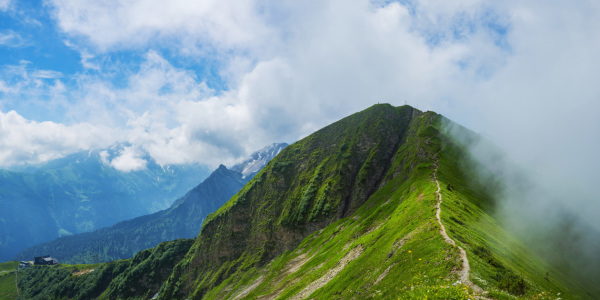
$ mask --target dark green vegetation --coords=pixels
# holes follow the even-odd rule
[[[449,121],[432,112],[422,112],[407,106],[376,105],[326,127],[285,149],[221,208],[206,218],[199,236],[160,288],[160,299],[354,299],[371,298],[394,299],[474,299],[473,289],[456,281],[462,264],[458,248],[447,243],[442,236],[436,217],[436,177],[442,190],[441,218],[450,237],[467,252],[471,268],[470,280],[488,292],[486,297],[494,299],[560,299],[596,298],[533,252],[530,246],[507,232],[495,215],[499,194],[507,185],[494,171],[475,163],[466,146],[447,131]],[[475,140],[479,137],[460,127],[461,133]],[[124,291],[136,284],[122,283]]]
[[[467,250],[472,265],[471,280],[490,292],[490,297],[556,298],[556,293],[569,294],[582,292],[559,276],[546,281],[544,274],[553,268],[539,259],[521,242],[511,237],[494,218],[494,189],[503,187],[492,176],[485,180],[476,180],[480,173],[469,168],[474,167],[467,150],[454,143],[452,138],[443,130],[442,117],[432,112],[423,113],[406,106],[395,108],[388,105],[377,105],[333,124],[288,147],[222,208],[207,218],[199,236],[186,257],[176,266],[172,275],[161,289],[161,298],[215,299],[244,297],[342,299],[371,297],[421,299],[426,297],[464,299],[471,298],[472,290],[460,284],[453,286],[457,279],[456,270],[462,268],[457,249],[444,242],[435,219],[435,183],[433,179],[436,163],[444,201],[442,205],[442,218],[452,238]]]
[[[34,266],[19,273],[19,287],[21,291],[21,299],[51,299],[55,298],[80,299],[91,299],[95,298],[108,299],[120,299],[137,298],[148,299],[156,293],[162,283],[170,274],[174,265],[183,257],[194,241],[181,239],[160,244],[154,248],[142,251],[135,255],[132,259],[118,260],[113,262],[91,265],[76,265]]]
[[[282,253],[294,249],[309,234],[333,221],[349,216],[357,210],[377,188],[398,146],[404,143],[414,111],[411,107],[394,108],[383,106],[376,106],[366,111],[341,120],[286,148],[248,184],[222,208],[208,217],[204,224],[198,240],[184,261],[179,264],[170,281],[163,290],[164,296],[177,298],[190,294],[201,296],[237,271],[264,265]],[[316,221],[310,221],[310,215],[316,216]],[[191,274],[186,270],[195,270]]]
[[[86,263],[105,262],[120,259],[130,258],[139,251],[153,247],[162,242],[182,238],[193,238],[198,235],[203,221],[209,213],[214,212],[243,187],[271,159],[288,144],[274,144],[252,154],[251,158],[228,169],[222,165],[205,180],[181,198],[174,202],[170,208],[156,213],[121,222],[109,227],[103,228],[96,231],[61,238],[26,249],[17,255],[17,259],[27,259],[47,253],[64,263]]]
[[[208,174],[208,169],[198,166],[160,166],[150,160],[145,170],[126,172],[121,172],[103,163],[99,151],[77,153],[24,172],[0,170],[0,261],[6,261],[27,247],[62,236],[89,231],[117,223],[117,222],[164,209],[204,179]]]

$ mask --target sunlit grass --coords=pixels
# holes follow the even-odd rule
[[[0,264],[0,280],[0,299],[16,299],[17,293],[15,282],[15,276],[14,272],[18,263],[16,262],[5,262]]]

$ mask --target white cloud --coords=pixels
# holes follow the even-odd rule
[[[107,150],[102,150],[104,151],[100,151],[99,154],[101,162],[105,165],[109,165],[110,163],[109,159],[110,155]]]
[[[22,47],[28,45],[28,42],[19,34],[11,30],[6,30],[2,32],[0,32],[0,46],[13,47]]]
[[[32,99],[45,94],[53,95],[51,102],[63,108],[66,119],[117,128],[127,140],[163,163],[196,161],[215,164],[231,160],[273,141],[292,141],[337,119],[381,101],[401,106],[405,101],[422,109],[432,109],[492,137],[525,161],[536,161],[539,168],[553,168],[549,161],[570,155],[571,151],[552,136],[559,132],[564,145],[590,145],[589,137],[597,135],[598,119],[594,115],[600,93],[594,81],[600,75],[596,55],[600,49],[599,5],[576,1],[565,4],[561,2],[510,1],[501,3],[483,0],[394,2],[377,5],[373,2],[332,0],[314,2],[278,1],[259,4],[251,2],[207,1],[196,4],[180,2],[105,2],[92,4],[75,1],[53,1],[53,14],[62,30],[70,35],[69,45],[84,54],[81,62],[98,73],[77,74],[75,87],[65,87],[62,80],[35,82],[32,70],[15,68],[12,72],[22,77],[21,83],[0,79],[0,90],[16,95],[22,93]],[[192,70],[174,67],[170,60],[187,59],[192,52],[223,61],[220,71],[230,89],[216,95]],[[120,49],[140,49],[147,53],[138,67],[102,60],[103,50],[109,53]],[[593,161],[595,142],[591,146],[576,148],[578,160],[571,168],[585,168],[585,161]],[[177,48],[175,57],[166,58],[151,48]],[[113,73],[123,74],[118,85],[113,82]],[[533,114],[538,122],[531,124]]]
[[[31,77],[37,78],[48,79],[54,79],[63,77],[63,74],[60,72],[55,71],[51,70],[37,70],[31,73]]]
[[[99,148],[108,146],[113,137],[110,136],[113,130],[83,123],[68,126],[51,122],[36,122],[27,120],[14,111],[10,111],[6,113],[0,112],[0,138],[2,142],[0,146],[0,165],[6,166],[24,163],[38,163],[61,157],[68,153],[84,149]]]
[[[0,0],[0,11],[4,11],[8,10],[8,9],[10,5],[10,0]]]
[[[120,152],[118,156],[111,160],[110,165],[116,169],[125,172],[137,171],[142,170],[146,168],[147,161],[143,157],[145,153],[133,147],[124,147]]]
[[[259,7],[254,1],[245,1],[241,2],[212,0],[191,2],[183,0],[169,1],[122,1],[114,0],[90,3],[86,1],[70,0],[54,0],[49,2],[53,7],[53,13],[58,22],[58,26],[65,32],[75,37],[83,37],[101,51],[117,48],[126,48],[144,46],[148,43],[161,42],[171,43],[175,42],[181,46],[180,51],[191,53],[202,52],[202,47],[231,49],[230,48],[243,47],[247,44],[259,45],[266,42],[271,29],[264,24],[258,13]]]

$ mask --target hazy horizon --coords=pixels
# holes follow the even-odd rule
[[[406,103],[422,110],[432,110],[485,136],[504,149],[525,170],[556,197],[552,202],[539,202],[543,206],[558,202],[574,211],[596,229],[600,230],[594,214],[600,207],[594,188],[599,181],[598,168],[600,88],[596,82],[600,74],[600,4],[593,1],[487,1],[483,0],[445,1],[243,1],[203,1],[195,4],[187,1],[108,1],[93,3],[64,0],[22,2],[0,0],[0,138],[0,167],[51,160],[84,149],[101,149],[120,142],[129,144],[114,159],[125,165],[145,166],[145,154],[163,164],[198,163],[212,166],[238,161],[251,152],[273,142],[292,142],[338,119],[380,102],[398,106]]]

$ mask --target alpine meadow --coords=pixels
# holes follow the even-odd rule
[[[101,0],[0,0],[0,299],[25,300],[157,299],[162,300],[294,300],[425,299],[450,300],[600,300],[600,158],[600,1],[484,0],[198,0]]]
[[[537,253],[535,249],[506,230],[495,214],[499,194],[506,184],[502,178],[476,162],[465,143],[481,141],[481,137],[433,112],[422,112],[409,106],[395,107],[382,103],[338,121],[287,147],[222,207],[207,217],[198,236],[192,243],[184,241],[161,245],[139,253],[132,259],[96,265],[35,266],[22,273],[18,285],[28,298],[120,299],[153,297],[156,293],[159,299],[332,299],[368,298],[399,299],[557,299],[592,299],[599,295],[594,279],[568,275],[560,267]],[[452,136],[458,131],[463,135],[460,140]],[[494,155],[503,156],[503,152],[496,148]]]

